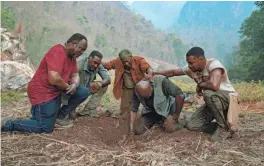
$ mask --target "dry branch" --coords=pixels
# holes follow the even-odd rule
[[[197,151],[200,144],[202,135],[200,134],[199,140],[196,148],[195,151]]]
[[[150,163],[148,161],[142,160],[135,160],[131,158],[127,157],[124,158],[133,162],[140,163]]]
[[[83,157],[86,155],[82,155],[81,157],[75,160],[72,160],[63,162],[59,162],[45,163],[35,164],[38,165],[42,165],[46,166],[55,165],[62,165],[72,163],[76,163],[83,159]]]

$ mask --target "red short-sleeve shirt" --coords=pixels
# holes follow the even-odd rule
[[[48,83],[48,71],[55,71],[60,73],[62,78],[67,83],[72,73],[78,73],[77,65],[75,59],[71,60],[67,55],[66,51],[63,45],[59,44],[54,46],[46,53],[46,54],[42,59],[38,68],[36,72],[31,80],[28,85],[27,91],[29,98],[30,101],[32,105],[36,105],[51,100],[60,95],[61,91],[61,90],[54,86]]]

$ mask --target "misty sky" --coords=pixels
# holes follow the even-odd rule
[[[130,5],[130,7],[133,11],[142,15],[148,20],[151,20],[155,27],[163,29],[166,29],[171,27],[173,23],[177,22],[177,20],[179,16],[181,10],[186,1],[163,1],[165,2],[159,1],[133,1],[127,1]]]

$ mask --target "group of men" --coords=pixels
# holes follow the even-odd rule
[[[65,44],[59,44],[52,47],[42,59],[36,72],[28,85],[27,90],[28,96],[32,106],[31,110],[32,118],[29,120],[13,120],[7,117],[2,117],[1,126],[1,131],[16,131],[38,133],[44,132],[49,133],[54,130],[55,124],[66,127],[74,125],[67,116],[72,117],[85,116],[98,117],[98,113],[97,108],[111,81],[108,71],[114,68],[115,72],[113,94],[117,100],[121,98],[120,110],[114,112],[110,111],[113,117],[118,117],[122,114],[126,113],[130,113],[130,132],[136,134],[141,134],[156,124],[160,124],[163,129],[167,132],[173,132],[185,127],[190,130],[200,131],[209,133],[213,133],[213,137],[220,138],[222,131],[233,134],[238,129],[231,126],[228,122],[227,116],[230,105],[230,97],[235,91],[228,78],[226,68],[216,59],[205,59],[204,52],[201,47],[194,47],[189,50],[186,55],[187,67],[169,70],[154,71],[145,59],[139,56],[133,56],[129,50],[125,49],[120,52],[118,57],[108,62],[102,62],[103,56],[99,51],[92,51],[90,55],[77,63],[76,59],[84,53],[88,46],[87,38],[83,34],[76,33],[71,36]],[[180,123],[179,118],[184,102],[184,95],[181,89],[169,80],[168,77],[177,76],[186,75],[192,78],[197,84],[196,91],[199,96],[203,96],[205,104],[196,110],[186,123]],[[81,111],[76,112],[76,108],[89,97],[91,96]],[[140,103],[143,107],[140,118],[136,118]],[[95,81],[98,73],[102,79],[101,81]]]

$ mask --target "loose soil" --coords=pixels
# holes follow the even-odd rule
[[[27,166],[32,165],[74,165],[78,166],[85,165],[151,165],[215,165],[228,166],[247,165],[264,165],[264,124],[263,101],[256,103],[240,103],[239,137],[235,137],[231,139],[220,142],[212,142],[209,135],[197,132],[191,132],[185,129],[171,134],[165,133],[161,130],[159,126],[155,126],[143,135],[139,136],[128,136],[128,118],[124,116],[118,120],[118,119],[103,116],[99,118],[83,117],[77,118],[74,122],[74,127],[64,129],[58,128],[51,134],[37,134],[13,133],[1,133],[1,165],[23,165]],[[24,99],[17,102],[13,102],[2,105],[1,115],[11,115],[15,118],[30,118],[28,100]]]

